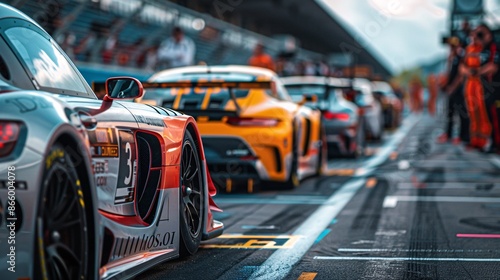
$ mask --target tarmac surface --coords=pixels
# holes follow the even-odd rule
[[[292,191],[264,191],[254,194],[218,194],[215,201],[225,211],[217,214],[215,218],[224,222],[226,229],[223,236],[203,243],[198,253],[189,258],[167,262],[145,272],[135,279],[296,279],[306,280],[319,279],[500,279],[500,156],[470,151],[464,147],[450,144],[436,144],[436,138],[442,131],[441,118],[422,115],[409,115],[398,130],[386,133],[382,142],[370,144],[365,157],[356,160],[332,159],[324,169],[323,176],[303,180],[299,188]]]

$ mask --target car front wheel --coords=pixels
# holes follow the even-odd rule
[[[94,272],[90,271],[89,252],[90,241],[88,227],[91,222],[86,214],[84,197],[80,178],[67,150],[60,144],[55,144],[51,148],[45,161],[45,169],[40,194],[40,201],[36,221],[36,261],[42,279],[86,279],[91,278]]]
[[[195,254],[198,249],[201,241],[204,212],[204,200],[202,171],[197,146],[189,131],[186,131],[183,143],[181,161],[181,172],[180,176],[181,180],[180,195],[180,231],[181,235],[180,246],[180,256],[184,257]]]

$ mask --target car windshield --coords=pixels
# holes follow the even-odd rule
[[[325,98],[326,92],[326,86],[322,85],[308,84],[286,84],[285,87],[294,102],[300,102],[303,98],[303,94],[310,95],[316,95],[319,101]]]
[[[33,78],[34,83],[42,89],[53,92],[94,98],[88,93],[87,88],[77,71],[60,51],[58,47],[49,40],[36,31],[23,27],[13,27],[4,31],[6,37],[10,42],[15,50],[16,54],[23,63]]]

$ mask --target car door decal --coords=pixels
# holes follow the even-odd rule
[[[98,129],[88,131],[88,135],[91,146],[90,151],[93,158],[109,157],[114,158],[118,158],[118,144],[115,129],[109,128],[96,128]]]
[[[131,131],[119,131],[120,147],[119,146],[120,151],[118,175],[116,191],[115,196],[115,204],[124,203],[133,201],[134,197],[135,182],[137,175],[137,158],[135,138]]]

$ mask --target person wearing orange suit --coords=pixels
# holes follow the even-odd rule
[[[463,61],[460,67],[460,72],[465,79],[464,90],[466,103],[470,119],[470,146],[483,150],[488,148],[491,143],[490,137],[492,130],[488,115],[484,97],[484,90],[479,71],[481,66],[481,53],[483,50],[483,44],[477,30],[474,30],[471,35],[471,43],[466,47],[465,54]]]
[[[411,101],[410,106],[412,111],[417,113],[422,112],[423,108],[422,94],[423,88],[422,83],[419,77],[415,75],[412,79],[409,86],[410,94],[410,99]]]
[[[481,66],[478,71],[483,83],[484,93],[484,97],[486,105],[486,110],[488,114],[492,129],[490,140],[491,144],[486,152],[498,152],[500,147],[500,125],[499,112],[497,102],[500,98],[500,73],[498,70],[498,65],[500,60],[499,53],[498,44],[495,42],[493,34],[489,27],[484,24],[480,24],[476,29],[479,40],[481,40],[483,47],[481,54]]]
[[[258,43],[255,47],[253,55],[249,58],[248,63],[248,65],[258,67],[266,68],[275,71],[275,64],[271,56],[264,52],[264,46],[260,43]]]
[[[430,74],[427,78],[429,95],[428,106],[428,110],[431,115],[434,116],[436,111],[436,104],[438,92],[438,83],[437,78],[434,74]]]

